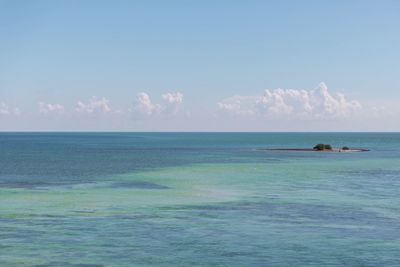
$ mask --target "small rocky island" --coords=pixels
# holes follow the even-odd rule
[[[350,148],[346,146],[344,146],[340,148],[334,148],[329,144],[323,144],[322,143],[315,145],[312,149],[304,148],[277,148],[265,149],[261,149],[259,150],[279,151],[292,151],[297,152],[295,151],[302,152],[364,152],[369,151],[368,149],[352,148]]]
[[[331,148],[333,147],[329,144],[318,144],[313,147],[313,151],[317,151],[334,152],[361,152],[370,151],[367,149],[352,149],[347,146],[344,146],[340,148]]]

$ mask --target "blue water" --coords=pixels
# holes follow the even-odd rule
[[[400,133],[0,133],[0,266],[400,266]],[[346,153],[287,152],[259,150],[265,148],[311,148],[317,143],[328,143],[336,147],[368,148],[370,152]]]

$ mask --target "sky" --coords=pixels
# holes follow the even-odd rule
[[[305,1],[171,0],[116,1],[86,0],[50,1],[0,0],[0,131],[400,131],[400,1],[391,0],[375,1],[325,1],[309,0]]]

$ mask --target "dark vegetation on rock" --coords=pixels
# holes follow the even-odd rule
[[[332,148],[330,144],[318,144],[316,145],[315,145],[313,149],[316,150],[320,151],[327,150],[332,150]]]

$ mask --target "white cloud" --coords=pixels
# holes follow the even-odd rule
[[[348,101],[343,94],[339,93],[332,95],[329,91],[325,83],[321,82],[317,88],[308,91],[304,90],[286,89],[265,90],[264,94],[259,96],[241,96],[237,95],[224,99],[218,103],[219,110],[229,114],[245,116],[255,116],[271,118],[293,118],[300,119],[323,118],[344,118],[361,111],[362,107],[360,103],[354,100]]]
[[[142,113],[148,115],[152,115],[160,112],[161,110],[161,106],[158,104],[153,104],[148,94],[143,92],[142,92],[137,95],[136,103],[137,101],[137,109]]]
[[[79,101],[78,102],[75,109],[76,112],[92,114],[103,113],[103,114],[110,113],[111,109],[109,105],[109,101],[107,98],[103,97],[98,99],[96,96],[94,96],[86,103]]]
[[[65,112],[65,109],[63,105],[59,104],[53,104],[41,102],[39,104],[39,113],[44,114],[48,114],[52,113],[57,114],[61,114]]]
[[[222,111],[224,111],[231,114],[238,115],[256,115],[256,104],[260,101],[261,97],[251,96],[244,96],[236,95],[225,99],[218,103],[218,108]]]
[[[166,101],[171,104],[175,104],[177,103],[179,104],[183,102],[183,94],[179,92],[175,93],[167,93],[162,95],[162,98]]]
[[[159,104],[153,102],[148,94],[144,92],[142,92],[137,95],[136,102],[136,108],[140,113],[148,116],[157,115],[174,115],[178,113],[183,102],[183,94],[179,92],[173,93],[168,93],[162,94],[163,103]]]
[[[164,112],[171,114],[176,114],[179,110],[180,107],[183,102],[183,94],[179,92],[175,92],[177,93],[167,93],[162,95],[163,100],[167,103],[164,106]]]
[[[13,107],[13,108],[8,106],[8,105],[3,102],[1,102],[0,105],[0,115],[9,116],[19,116],[21,113],[20,109],[17,107]]]

